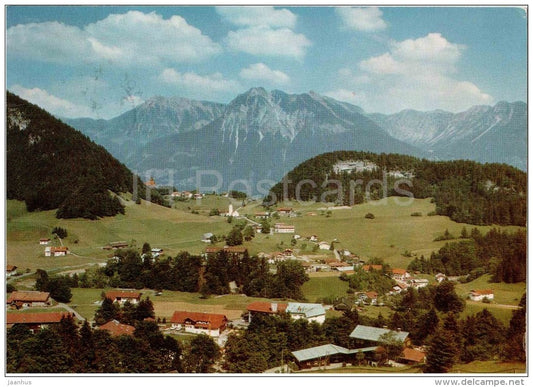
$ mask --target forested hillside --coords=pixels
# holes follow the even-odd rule
[[[454,221],[480,225],[488,225],[492,224],[525,226],[527,213],[527,174],[513,167],[503,164],[481,164],[476,162],[463,160],[449,161],[433,161],[395,154],[379,154],[350,151],[340,151],[319,155],[299,165],[285,176],[283,180],[274,186],[265,200],[265,204],[273,204],[284,199],[293,200],[297,198],[301,200],[331,201],[340,204],[357,204],[369,200],[392,196],[406,196],[406,191],[411,192],[415,198],[434,198],[436,205],[436,214],[448,216]],[[337,180],[341,185],[340,192],[334,192],[339,187],[331,180]]]
[[[80,217],[92,219],[124,213],[124,207],[114,193],[134,192],[134,180],[138,188],[138,196],[144,199],[147,187],[122,164],[114,158],[102,147],[95,144],[84,135],[55,118],[47,112],[8,92],[7,97],[7,199],[25,200],[28,211],[58,209],[57,218],[73,218]],[[153,202],[161,202],[161,198],[155,190],[151,196]]]

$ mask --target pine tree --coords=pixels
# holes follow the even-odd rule
[[[457,357],[458,349],[456,344],[453,339],[452,335],[446,330],[440,328],[433,336],[430,342],[429,350],[426,359],[426,364],[424,368],[424,373],[447,373],[455,363]]]

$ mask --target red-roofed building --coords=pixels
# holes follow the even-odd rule
[[[152,176],[149,181],[145,182],[145,185],[150,188],[155,188],[156,186],[155,180],[154,180]]]
[[[7,328],[11,328],[15,324],[23,324],[27,326],[33,332],[37,332],[43,328],[47,327],[51,324],[55,324],[59,323],[63,317],[68,317],[70,313],[62,312],[41,312],[31,313],[6,313],[6,320]]]
[[[43,307],[51,305],[52,301],[49,292],[31,291],[13,291],[7,301],[7,303],[13,307],[19,308],[24,307]]]
[[[247,306],[248,316],[248,321],[251,321],[254,314],[272,315],[285,312],[288,305],[287,303],[266,302],[260,301],[256,301],[251,303]]]
[[[46,247],[45,250],[45,256],[49,257],[51,256],[55,257],[60,256],[64,256],[70,253],[68,247],[64,246],[59,246],[55,247],[53,246],[51,247]]]
[[[48,245],[50,242],[51,241],[50,238],[41,238],[39,241],[40,245]]]
[[[409,348],[407,347],[403,349],[402,353],[398,359],[399,362],[406,364],[412,365],[416,364],[425,363],[426,357],[426,353],[422,351],[413,348]]]
[[[471,290],[469,293],[469,299],[473,300],[474,301],[482,301],[483,299],[492,300],[494,299],[494,290],[490,290],[486,289],[488,290]]]
[[[410,273],[408,272],[407,271],[407,270],[399,268],[393,268],[392,271],[392,276],[394,279],[404,281],[411,277]]]
[[[197,312],[175,311],[170,321],[173,329],[182,330],[186,332],[197,334],[205,334],[212,337],[218,337],[225,329],[228,321],[226,316],[221,314],[214,314]]]
[[[111,335],[112,336],[129,335],[133,335],[134,330],[135,332],[135,327],[134,327],[130,325],[122,324],[118,321],[116,320],[112,320],[100,326],[98,329],[108,331]]]
[[[114,302],[121,304],[123,304],[128,301],[132,304],[137,304],[140,300],[142,293],[134,291],[120,290],[114,290],[106,292],[105,297],[110,299]]]

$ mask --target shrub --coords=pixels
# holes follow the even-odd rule
[[[366,219],[374,219],[375,217],[376,216],[372,213],[367,213],[365,216]]]
[[[422,213],[420,212],[415,212],[411,213],[411,216],[417,217],[421,217],[422,215]]]

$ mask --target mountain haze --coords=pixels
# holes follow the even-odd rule
[[[434,158],[445,160],[454,159],[470,159],[482,162],[493,162],[506,163],[525,170],[527,166],[527,105],[523,102],[510,103],[501,101],[494,106],[475,106],[464,112],[455,114],[442,111],[422,112],[407,110],[391,115],[374,114],[368,115],[392,136],[403,141],[431,152]]]

